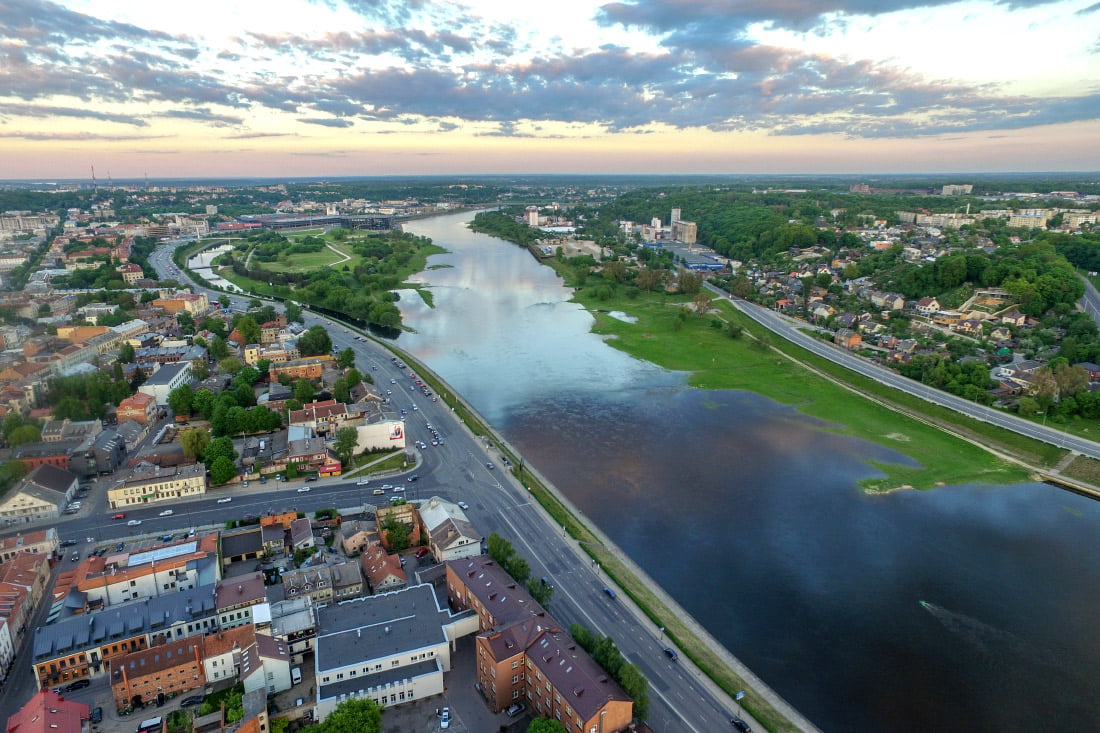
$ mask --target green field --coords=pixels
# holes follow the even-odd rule
[[[673,370],[690,372],[690,385],[707,389],[740,389],[754,392],[828,422],[833,427],[821,428],[857,437],[897,450],[921,464],[919,468],[895,464],[873,463],[885,476],[864,481],[861,486],[869,491],[887,491],[902,488],[926,489],[945,484],[1018,482],[1028,478],[1027,470],[927,421],[905,414],[885,404],[892,397],[909,397],[890,389],[883,397],[850,382],[843,373],[838,381],[807,367],[795,348],[775,335],[760,333],[761,342],[747,332],[737,340],[711,325],[713,321],[744,323],[744,319],[726,302],[715,301],[717,313],[678,317],[682,304],[671,296],[656,295],[646,298],[596,301],[582,296],[577,298],[595,312],[595,333],[612,337],[608,343],[636,357]],[[639,318],[633,325],[605,314],[610,310],[621,310]]]

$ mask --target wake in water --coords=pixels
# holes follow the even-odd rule
[[[946,629],[971,645],[987,653],[1000,652],[1007,647],[1016,648],[1023,648],[1028,646],[1024,640],[1009,632],[999,629],[967,615],[949,610],[933,603],[921,600],[920,605],[942,624]]]

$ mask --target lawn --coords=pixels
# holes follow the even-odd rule
[[[803,413],[827,421],[832,427],[822,428],[864,439],[902,452],[921,464],[920,468],[894,464],[874,463],[886,476],[861,483],[867,491],[885,491],[901,488],[925,489],[944,484],[982,483],[1012,483],[1028,479],[1028,471],[930,423],[902,413],[887,404],[910,396],[884,388],[881,395],[849,380],[850,372],[838,368],[836,377],[821,374],[803,363],[810,355],[771,334],[758,333],[760,341],[748,333],[735,340],[722,328],[712,328],[713,321],[743,323],[747,322],[727,302],[716,302],[718,313],[680,317],[681,302],[672,296],[656,295],[633,299],[599,301],[578,297],[590,309],[598,307],[594,332],[611,337],[609,344],[636,357],[670,369],[691,372],[690,385],[707,389],[743,389],[795,407]],[[607,310],[621,310],[638,318],[633,325],[605,314]]]

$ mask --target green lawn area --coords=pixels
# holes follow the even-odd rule
[[[636,357],[670,369],[691,372],[689,383],[704,389],[744,389],[797,408],[801,412],[827,421],[833,427],[823,428],[865,439],[901,452],[921,464],[920,468],[891,464],[873,463],[887,476],[862,482],[867,491],[885,491],[906,487],[925,489],[944,484],[983,483],[1012,483],[1028,479],[1028,471],[923,420],[903,414],[882,403],[910,396],[886,388],[881,395],[849,379],[851,373],[838,367],[837,381],[800,364],[811,355],[770,334],[759,333],[762,339],[780,350],[769,348],[747,334],[734,340],[724,330],[710,326],[717,319],[743,324],[747,321],[726,302],[716,302],[719,312],[678,319],[681,302],[672,296],[657,295],[606,301],[577,298],[589,308],[624,311],[639,319],[634,325],[596,311],[593,331],[611,337],[609,344]]]

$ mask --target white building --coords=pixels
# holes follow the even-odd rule
[[[470,522],[461,508],[457,504],[432,496],[420,509],[421,520],[424,525],[432,553],[438,562],[443,562],[481,555],[481,534]]]
[[[153,396],[157,404],[163,406],[167,405],[167,399],[171,391],[184,384],[188,384],[191,379],[191,362],[187,361],[176,362],[161,366],[150,378],[137,389],[144,393]]]

